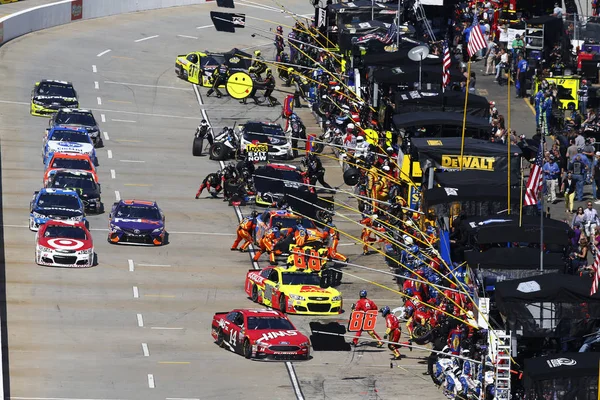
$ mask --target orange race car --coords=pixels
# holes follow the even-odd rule
[[[57,152],[52,155],[45,167],[45,171],[43,179],[43,185],[45,187],[53,174],[60,170],[80,170],[90,172],[93,176],[97,184],[98,182],[98,178],[95,167],[89,155],[87,154],[81,154],[61,153]]]

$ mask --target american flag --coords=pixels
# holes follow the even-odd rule
[[[478,20],[478,10],[475,10],[473,22],[470,33],[468,43],[468,49],[467,47],[469,57],[471,57],[480,50],[486,48],[487,44],[480,27]]]
[[[396,39],[397,34],[398,36],[398,31],[397,27],[395,23],[392,23],[388,29],[388,30],[384,38],[383,37],[383,42],[388,43],[389,43]]]
[[[444,41],[443,50],[443,81],[442,86],[444,89],[449,85],[450,81],[450,72],[451,60],[450,53],[447,41]]]
[[[591,289],[590,296],[592,296],[597,292],[600,280],[600,251],[596,251],[596,255],[594,263],[592,267],[594,270],[594,275]]]
[[[540,143],[538,152],[535,161],[531,166],[530,175],[527,182],[524,204],[525,206],[536,205],[541,194],[541,190],[543,185],[543,164],[544,142]]]

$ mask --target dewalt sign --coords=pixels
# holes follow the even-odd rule
[[[494,171],[494,165],[496,161],[496,157],[470,156],[463,156],[461,161],[460,155],[441,155],[441,167],[445,169],[460,169],[462,163],[462,169],[480,170],[489,171]]]

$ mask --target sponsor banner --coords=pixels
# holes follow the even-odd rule
[[[73,21],[82,19],[83,13],[83,0],[73,0],[71,4],[71,21]]]
[[[246,144],[246,157],[247,161],[257,162],[268,161],[268,144]]]

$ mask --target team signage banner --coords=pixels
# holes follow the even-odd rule
[[[234,33],[236,28],[245,28],[245,14],[217,12],[218,11],[211,11],[210,14],[211,19],[217,31],[221,32],[225,32]]]
[[[246,160],[253,162],[264,162],[268,161],[268,144],[262,144],[246,144]]]

